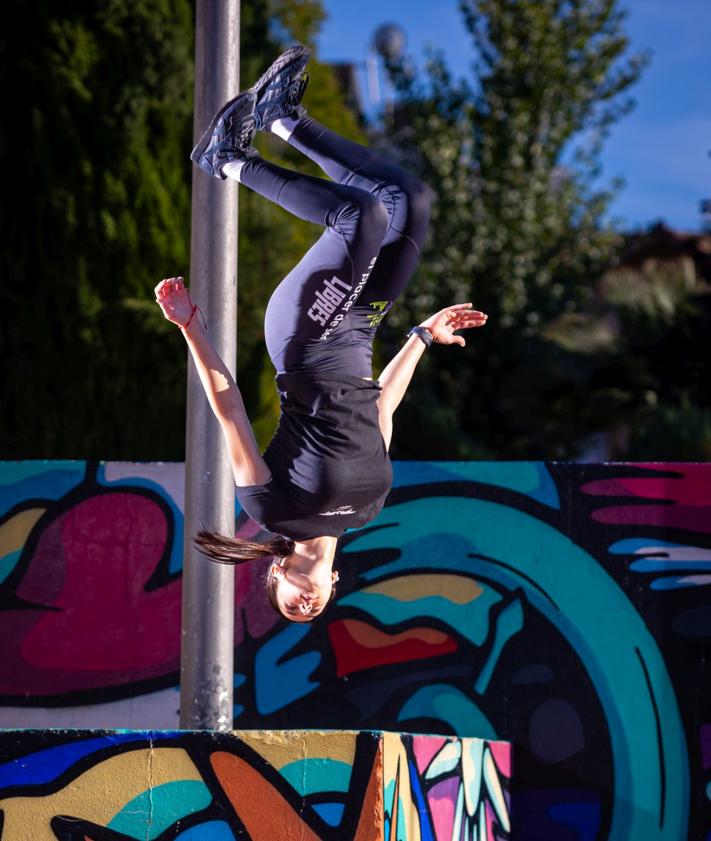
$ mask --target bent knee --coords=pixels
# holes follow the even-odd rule
[[[384,236],[388,222],[388,216],[387,209],[377,198],[362,190],[362,195],[350,198],[341,208],[338,215],[337,227],[355,232],[356,228],[363,230],[374,236]]]
[[[365,224],[370,228],[378,230],[382,228],[382,234],[384,235],[389,219],[388,212],[384,204],[374,196],[368,194],[368,198],[361,207],[361,224]]]

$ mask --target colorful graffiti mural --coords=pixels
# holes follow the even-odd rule
[[[475,837],[480,841],[506,841],[509,837],[511,747],[501,742],[388,733],[258,732],[213,733],[173,732],[0,731],[0,838],[4,841],[154,841],[236,841],[425,841],[448,841]]]
[[[263,598],[258,565],[237,572],[235,726],[250,728],[382,729],[511,740],[517,767],[512,786],[512,836],[534,841],[711,841],[711,590],[711,466],[690,464],[422,463],[396,463],[394,488],[381,515],[366,528],[346,534],[339,551],[340,595],[318,624],[288,625],[273,614]],[[7,726],[177,726],[182,470],[176,465],[23,463],[4,465],[0,474],[0,724]],[[481,816],[462,811],[462,831],[472,832]],[[240,521],[243,534],[256,534],[255,524]],[[473,762],[450,755],[443,762]]]

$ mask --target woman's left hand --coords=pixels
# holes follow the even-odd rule
[[[482,312],[472,309],[472,303],[465,303],[452,305],[441,310],[422,322],[420,326],[425,327],[432,335],[435,342],[447,345],[454,344],[465,346],[465,339],[459,335],[455,335],[455,331],[476,327],[485,326],[488,317]]]

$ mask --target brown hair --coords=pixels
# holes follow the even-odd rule
[[[195,537],[194,542],[199,551],[215,562],[232,565],[237,565],[261,558],[274,557],[286,557],[293,551],[295,542],[281,535],[276,535],[262,542],[245,540],[240,538],[234,538],[201,530]]]
[[[283,558],[291,554],[295,545],[294,541],[281,535],[276,535],[262,542],[234,538],[202,530],[196,534],[194,542],[199,551],[211,560],[223,564],[238,565],[262,558]],[[276,597],[278,578],[274,575],[270,566],[264,581],[268,599],[271,606],[282,618],[289,618],[280,610]],[[336,587],[335,582],[332,586],[329,602],[335,597]]]

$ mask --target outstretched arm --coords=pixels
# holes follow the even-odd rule
[[[381,373],[379,380],[382,389],[378,402],[381,431],[387,448],[389,447],[392,435],[392,421],[394,413],[404,396],[414,373],[416,367],[425,349],[425,343],[417,336],[410,336],[404,346]],[[482,326],[486,323],[487,317],[484,313],[472,309],[471,303],[453,305],[442,310],[422,322],[420,326],[428,330],[436,343],[464,346],[465,342],[463,337],[454,333],[458,330]]]
[[[248,418],[240,391],[225,364],[215,349],[206,330],[195,314],[182,278],[170,278],[160,282],[155,289],[156,300],[167,319],[179,325],[185,338],[210,405],[222,429],[230,459],[236,484],[242,486],[261,484],[269,480],[271,474],[260,453]]]

